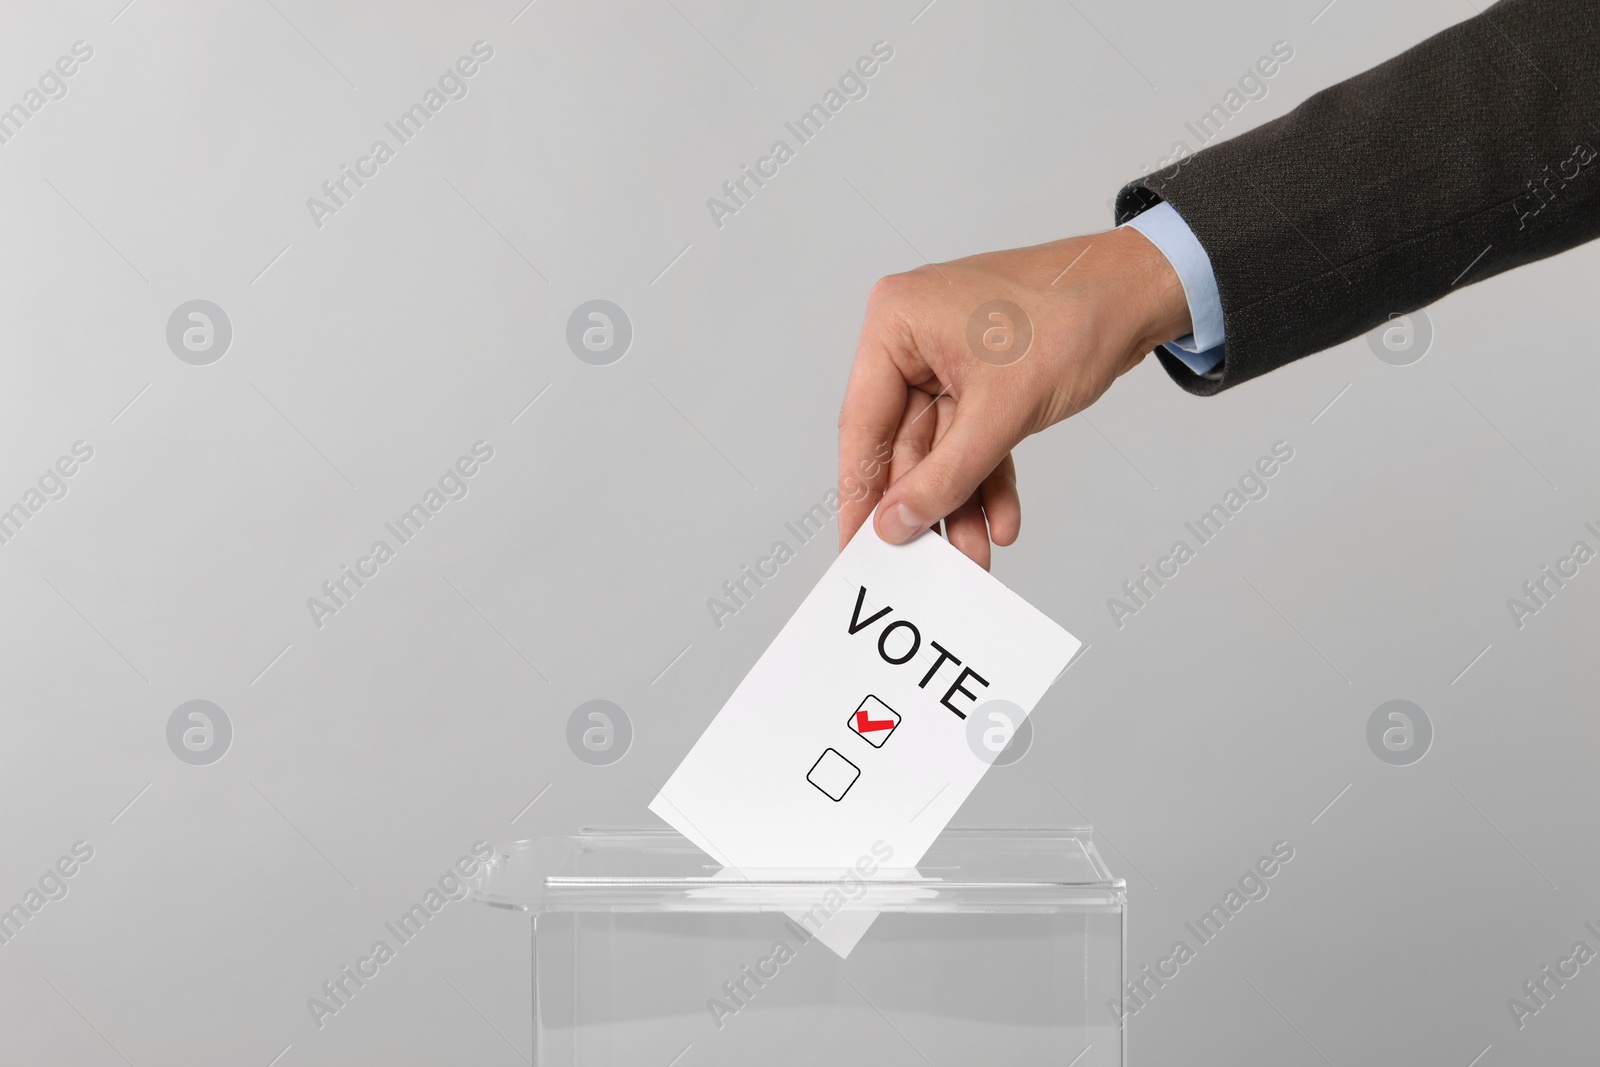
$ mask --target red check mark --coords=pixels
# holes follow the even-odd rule
[[[857,732],[862,734],[885,730],[892,730],[897,724],[895,719],[872,720],[866,709],[856,711],[855,724]]]

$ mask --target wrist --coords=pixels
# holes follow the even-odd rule
[[[1103,235],[1114,244],[1124,265],[1124,292],[1130,298],[1128,309],[1132,316],[1138,351],[1141,357],[1158,346],[1189,334],[1193,329],[1188,299],[1176,270],[1160,249],[1143,234],[1132,227],[1120,227]]]

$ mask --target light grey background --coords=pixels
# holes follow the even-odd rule
[[[529,1046],[527,927],[504,913],[454,903],[320,1031],[304,1003],[473,843],[649,821],[643,806],[833,556],[831,536],[812,543],[719,631],[705,603],[833,484],[836,412],[870,282],[918,263],[1104,228],[1117,185],[1157,162],[1276,40],[1295,56],[1227,126],[1242,131],[1474,11],[1458,2],[980,4],[961,0],[763,6],[687,0],[619,4],[102,0],[5,6],[0,103],[14,102],[78,39],[95,54],[0,152],[6,231],[0,246],[0,505],[10,506],[79,439],[95,454],[0,553],[3,613],[0,902],[9,907],[80,838],[95,855],[0,953],[0,1059],[13,1064],[520,1063]],[[1033,751],[990,775],[961,814],[963,825],[1096,824],[1133,897],[1129,963],[1152,963],[1278,839],[1296,859],[1129,1024],[1133,1063],[1450,1064],[1569,1063],[1595,1040],[1600,975],[1591,964],[1519,1032],[1505,1002],[1600,920],[1594,704],[1600,565],[1589,565],[1519,630],[1505,602],[1600,520],[1594,246],[1461,291],[1432,308],[1433,348],[1419,363],[1388,366],[1359,339],[1210,401],[1182,394],[1149,359],[1090,412],[1021,447],[1024,535],[995,571],[1090,646],[1037,711]],[[1295,458],[1145,609],[1117,629],[1105,604],[1279,439]],[[704,203],[880,39],[895,58],[720,231]],[[481,38],[495,54],[423,131],[319,230],[305,202]],[[321,630],[305,604],[481,438],[495,458]],[[612,699],[632,717],[634,748],[609,767],[581,763],[565,744],[569,712],[590,699]],[[1417,702],[1434,723],[1432,752],[1410,767],[1379,761],[1365,741],[1372,709],[1397,697]],[[566,348],[568,314],[597,297],[626,308],[635,334],[625,359],[591,367]],[[192,699],[213,700],[232,720],[232,749],[207,767],[181,762],[166,745],[167,717]],[[220,362],[193,367],[167,349],[167,317],[193,298],[225,308],[234,338]]]

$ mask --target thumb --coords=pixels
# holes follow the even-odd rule
[[[967,501],[1024,435],[994,404],[984,404],[981,397],[969,395],[957,406],[953,421],[926,457],[888,488],[877,510],[875,526],[880,537],[891,543],[903,543],[950,514]]]

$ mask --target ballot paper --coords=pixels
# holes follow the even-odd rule
[[[839,871],[838,884],[818,883],[818,906],[792,917],[843,957],[875,917],[865,904],[865,880],[905,877],[948,824],[1014,731],[1077,652],[1080,642],[931,530],[898,547],[880,540],[869,519],[788,621],[650,804],[650,809],[725,867],[724,877],[756,877],[769,870]]]

